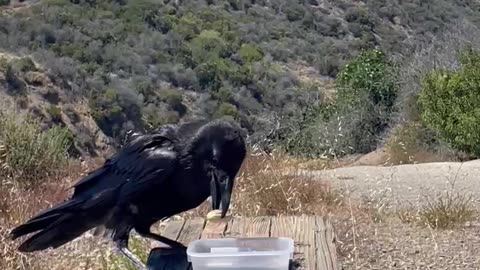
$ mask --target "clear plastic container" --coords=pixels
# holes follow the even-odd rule
[[[192,263],[193,270],[207,270],[211,269],[220,270],[241,270],[245,269],[252,270],[289,270],[289,261],[293,258],[294,244],[293,240],[289,238],[280,237],[278,238],[230,238],[212,239],[196,240],[190,243],[187,249],[188,261]]]

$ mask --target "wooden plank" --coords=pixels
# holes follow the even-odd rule
[[[191,242],[200,238],[202,234],[203,228],[204,230],[205,220],[202,218],[197,218],[193,219],[190,219],[186,221],[180,234],[177,240],[186,246]],[[191,269],[191,265],[189,262],[184,269],[188,270]],[[185,253],[185,261],[187,255]]]
[[[230,221],[228,222],[227,227],[224,233],[224,237],[231,237],[235,238],[236,237],[240,237],[242,233],[244,230],[244,220],[241,218],[235,217],[237,218],[234,218]]]
[[[244,237],[269,237],[270,235],[271,223],[271,217],[255,217],[253,218],[246,218],[242,221],[244,222],[243,227],[243,232],[240,233]]]
[[[177,240],[183,227],[185,223],[185,221],[183,220],[174,220],[176,221],[172,221],[168,222],[168,223],[162,232],[161,235],[165,237],[169,238],[173,240]]]
[[[201,239],[217,238],[221,238],[224,237],[228,226],[228,224],[232,221],[231,217],[230,219],[224,218],[226,219],[222,219],[214,221],[207,221],[201,235]]]
[[[305,269],[312,269],[321,270],[316,268],[316,259],[315,261],[316,253],[315,236],[316,224],[314,216],[301,216],[299,217],[295,217],[295,235],[293,239],[297,240],[296,251],[302,256]]]
[[[335,238],[333,228],[329,220],[325,218],[318,216],[316,219],[315,241],[316,245],[316,269],[321,270],[336,270],[338,267],[335,244]]]
[[[295,224],[296,218],[291,216],[284,216],[280,217],[272,217],[271,222],[271,230],[270,237],[286,237],[290,238],[295,239]],[[297,244],[294,240],[295,248],[293,256],[293,260],[290,261],[290,265],[289,269],[303,269],[304,261],[302,254],[297,251]]]
[[[187,246],[191,241],[199,239],[202,233],[204,227],[204,223],[205,223],[203,218],[197,218],[193,219],[187,219],[180,234],[177,240],[179,242]]]
[[[169,221],[166,225],[164,229],[160,232],[160,236],[161,235],[168,238],[172,240],[177,240],[185,222],[186,221],[180,220],[175,220],[173,221]],[[152,240],[151,248],[167,247],[169,246],[158,241]]]
[[[281,217],[272,217],[271,220],[271,231],[270,236],[273,237],[289,237],[293,238],[294,236],[294,217],[290,216],[283,216]]]
[[[236,217],[231,220],[227,225],[227,227],[224,233],[225,237],[270,237],[271,217],[266,217],[244,218]]]

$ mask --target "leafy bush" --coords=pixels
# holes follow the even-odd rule
[[[279,140],[284,149],[293,154],[312,157],[326,156],[337,157],[353,153],[366,153],[375,149],[390,121],[392,111],[397,92],[395,73],[395,67],[380,50],[372,50],[363,52],[344,66],[337,75],[337,96],[333,103],[310,103],[302,104],[302,110],[286,120],[292,124],[281,134]]]
[[[5,72],[8,66],[9,61],[8,60],[7,58],[3,57],[0,56],[0,72]]]
[[[181,92],[177,90],[171,89],[162,89],[160,92],[161,99],[170,106],[170,108],[177,112],[181,115],[183,116],[186,112],[187,109],[183,103],[183,98]]]
[[[122,88],[120,85],[116,85],[116,88],[109,88],[101,95],[96,96],[91,99],[89,104],[92,110],[93,116],[99,126],[107,135],[117,139],[124,137],[124,135],[129,129],[142,127],[142,115],[140,106],[141,102],[138,96],[130,90]]]
[[[337,77],[337,88],[336,107],[341,118],[345,115],[349,115],[351,119],[348,124],[352,128],[344,130],[343,139],[350,138],[349,147],[360,153],[373,150],[376,146],[377,138],[385,129],[388,125],[393,108],[394,103],[397,96],[397,91],[394,64],[389,61],[384,53],[375,49],[362,52],[354,59],[343,67],[340,71]],[[343,121],[347,121],[348,117]]]
[[[25,72],[32,71],[36,71],[37,69],[35,64],[31,58],[29,57],[22,57],[24,58],[15,59],[11,61],[11,63],[13,67],[16,71]]]
[[[2,113],[0,116],[0,147],[0,175],[13,178],[26,183],[38,182],[43,180],[51,173],[60,168],[66,161],[67,150],[71,143],[72,137],[68,129],[56,126],[43,132],[36,121],[29,119],[21,120],[13,114],[6,114]]]
[[[337,102],[340,107],[347,108],[355,108],[359,106],[363,106],[366,101],[370,102],[374,105],[380,105],[389,111],[393,105],[397,95],[397,91],[394,72],[393,65],[382,51],[375,49],[361,52],[355,59],[344,66],[337,76],[337,83],[338,87]]]
[[[259,61],[263,58],[263,54],[260,49],[256,46],[251,44],[242,44],[239,51],[239,55],[243,62],[246,63],[250,63],[252,62]]]
[[[57,123],[61,122],[61,109],[57,106],[53,105],[49,105],[51,106],[47,107],[47,113],[49,113],[50,117],[51,117],[53,122]]]
[[[10,63],[8,63],[5,72],[5,77],[7,84],[8,88],[7,89],[9,94],[14,95],[25,95],[27,92],[27,86],[25,82],[20,78],[17,72]]]
[[[422,92],[420,92],[418,101],[421,108],[421,117],[428,127],[438,131],[443,139],[444,139],[457,149],[471,153],[480,156],[480,124],[478,120],[480,117],[480,52],[476,50],[467,49],[460,54],[460,59],[462,70],[454,72],[443,69],[436,69],[424,75]]]
[[[216,31],[210,30],[203,30],[197,37],[193,39],[191,43],[192,56],[194,63],[203,63],[210,59],[214,59],[222,56],[226,53],[227,47],[226,41],[222,38],[220,33]]]
[[[234,105],[224,102],[222,102],[218,107],[216,114],[218,116],[216,117],[229,116],[236,118],[238,116],[238,112],[237,108]]]
[[[302,19],[304,17],[305,13],[304,7],[298,4],[290,4],[285,11],[287,18],[290,21],[298,21]]]

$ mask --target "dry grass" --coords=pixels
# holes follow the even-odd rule
[[[407,209],[400,209],[396,211],[396,216],[402,223],[409,224],[416,224],[423,227],[427,227],[433,229],[438,229],[442,230],[447,229],[453,229],[460,227],[473,220],[477,217],[477,212],[474,203],[473,196],[458,192],[454,192],[451,190],[446,190],[444,193],[436,195],[435,197],[426,197],[425,203],[420,206],[412,206]]]
[[[25,188],[18,179],[8,178],[0,179],[0,269],[10,270],[11,269],[26,269],[30,270],[41,269],[65,269],[70,266],[76,269],[83,264],[79,262],[75,263],[74,259],[86,256],[84,252],[72,252],[74,247],[79,244],[71,245],[58,251],[48,252],[41,254],[23,254],[16,251],[17,241],[13,242],[9,239],[8,235],[11,229],[34,215],[40,211],[50,206],[63,200],[68,194],[68,187],[91,168],[97,164],[98,160],[92,160],[88,163],[70,162],[60,171],[56,170],[54,174],[50,174],[48,179],[43,179],[42,184],[35,187]],[[84,263],[88,263],[92,259],[86,259]]]
[[[431,132],[427,129],[419,122],[405,122],[393,128],[385,141],[385,148],[387,155],[386,165],[415,164],[422,163],[448,161],[453,161],[454,157],[450,154],[438,152],[428,148],[428,144],[432,137]]]
[[[452,229],[458,226],[461,226],[475,218],[475,209],[473,203],[472,196],[469,196],[462,193],[455,193],[448,191],[434,198],[428,198],[426,206],[419,211],[420,220],[421,224],[424,224],[429,227],[437,229]]]
[[[292,166],[292,161],[281,154],[275,153],[269,155],[259,151],[254,150],[252,153],[245,161],[237,179],[234,197],[232,207],[232,212],[237,215],[248,216],[271,215],[284,215],[317,214],[324,213],[342,204],[343,202],[341,195],[332,189],[326,182],[315,180],[312,177],[295,173],[295,166]],[[286,168],[292,168],[289,173],[284,172]]]

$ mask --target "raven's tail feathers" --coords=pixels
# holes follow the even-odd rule
[[[65,210],[70,209],[82,203],[82,201],[74,200],[69,200],[51,208],[44,211],[38,214],[34,217],[25,223],[17,227],[11,231],[10,236],[13,240],[21,236],[28,234],[47,228],[51,224],[57,221],[63,214]]]
[[[30,221],[17,227],[11,231],[10,236],[12,240],[14,240],[24,235],[44,229],[57,220],[61,215],[59,212],[58,214],[54,214],[50,216],[41,217]]]
[[[117,195],[116,188],[113,188],[103,191],[93,197],[81,199],[76,197],[44,211],[28,221],[14,229],[10,234],[13,239],[35,232],[38,232],[22,243],[18,249],[23,252],[29,252],[46,249],[51,247],[56,248],[78,237],[89,230],[101,224],[108,215],[109,212],[115,204]]]
[[[56,221],[41,231],[37,233],[21,244],[18,250],[22,252],[31,252],[39,250],[43,250],[51,247],[56,248],[76,238],[92,227],[90,223],[85,222],[84,218],[71,214],[64,214]]]

